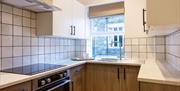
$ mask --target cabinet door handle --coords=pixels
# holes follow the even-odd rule
[[[71,26],[71,33],[69,34],[73,35],[73,26],[71,24],[70,28]]]
[[[77,34],[76,33],[76,27],[74,26],[73,28],[74,32],[73,30],[74,34],[73,35]]]
[[[119,68],[117,70],[117,75],[118,81],[120,79]]]
[[[143,10],[143,26],[144,32],[148,33],[148,30],[146,30],[146,24],[147,24],[145,20],[145,14],[146,10],[144,8]]]
[[[126,80],[126,69],[124,67],[124,80]]]
[[[74,91],[74,82],[72,80],[71,84],[72,82],[72,91]]]

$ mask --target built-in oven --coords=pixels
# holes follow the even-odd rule
[[[68,71],[64,71],[59,73],[58,73],[44,77],[41,77],[43,78],[33,80],[33,91],[70,91],[70,87],[71,81],[69,78],[69,74],[68,74],[69,72]]]

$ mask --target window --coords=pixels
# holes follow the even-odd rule
[[[92,48],[93,54],[92,52],[93,57],[97,58],[102,57],[114,57],[118,58],[125,53],[123,53],[124,45],[123,47],[124,33],[124,15],[117,15],[115,16],[110,16],[94,18],[90,19],[91,24],[91,28],[92,44]]]

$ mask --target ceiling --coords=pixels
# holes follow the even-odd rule
[[[78,0],[78,1],[87,6],[92,6],[104,4],[112,3],[116,2],[125,1],[123,0]]]

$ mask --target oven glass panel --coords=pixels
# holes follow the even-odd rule
[[[67,84],[63,85],[63,86],[53,90],[51,91],[70,91],[69,88],[69,84]]]

